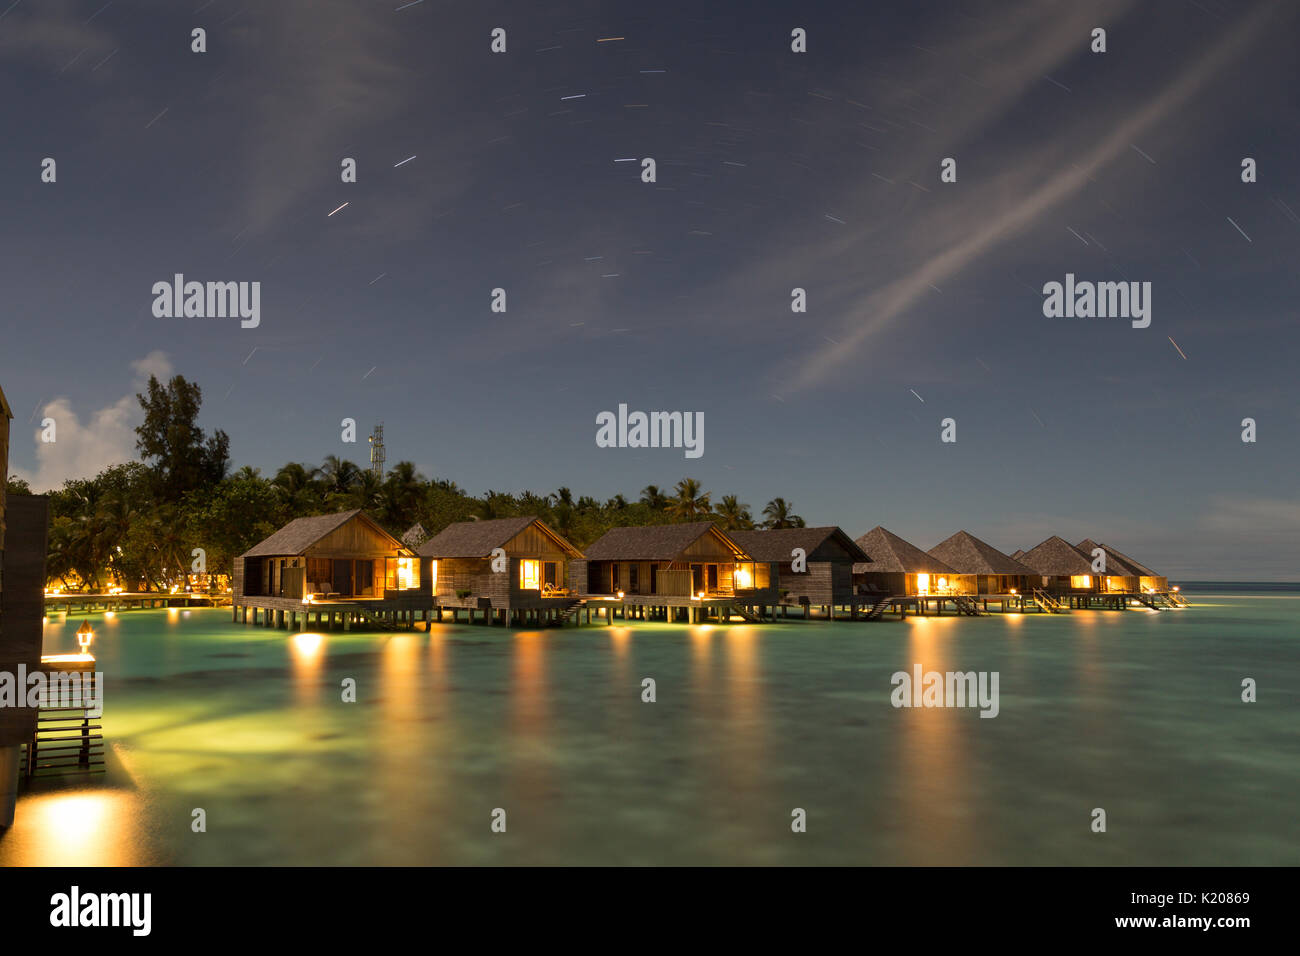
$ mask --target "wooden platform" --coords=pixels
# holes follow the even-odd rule
[[[135,609],[166,607],[208,607],[225,606],[231,603],[231,596],[219,594],[213,595],[190,592],[167,593],[159,592],[124,592],[116,594],[84,593],[75,592],[44,596],[45,614],[62,612],[71,615],[78,612],[88,614],[100,611],[121,611]]]

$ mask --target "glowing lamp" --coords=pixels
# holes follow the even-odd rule
[[[88,654],[90,645],[94,638],[94,632],[88,620],[81,624],[76,633],[76,638],[83,654]]]
[[[621,600],[622,599],[624,598],[624,592],[621,590],[617,592],[617,598]]]
[[[1017,589],[1011,587],[1010,592],[1013,595],[1019,594],[1018,593]]]

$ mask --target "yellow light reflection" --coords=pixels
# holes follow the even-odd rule
[[[127,866],[150,862],[142,858],[143,841],[138,832],[140,802],[135,795],[111,790],[42,793],[20,799],[14,826],[5,838],[14,842],[14,864],[26,866]]]
[[[323,650],[325,637],[319,633],[304,632],[293,636],[289,641],[292,678],[296,701],[299,707],[305,707],[314,703],[320,692],[319,680],[324,658]]]
[[[971,803],[968,768],[969,734],[980,732],[980,718],[964,708],[893,708],[891,716],[897,721],[898,813],[902,830],[911,845],[918,847],[917,863],[927,865],[955,859],[968,862],[978,823],[959,809]],[[909,617],[907,654],[899,668],[912,674],[915,664],[920,664],[924,673],[961,669],[951,657],[947,631],[965,624],[955,616],[939,618]]]
[[[322,647],[324,635],[319,633],[304,632],[296,635],[291,640],[291,645],[295,658],[313,658],[318,655]]]
[[[623,659],[627,656],[627,652],[630,644],[632,630],[628,627],[615,627],[609,629],[610,640],[617,658]]]

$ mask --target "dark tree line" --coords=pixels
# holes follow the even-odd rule
[[[602,501],[561,488],[552,493],[487,491],[475,497],[448,480],[425,478],[409,460],[396,463],[383,478],[333,454],[318,465],[290,461],[269,478],[249,466],[230,472],[228,435],[219,429],[209,435],[197,424],[202,398],[200,387],[178,375],[165,384],[151,377],[145,393],[137,396],[145,416],[137,430],[139,461],[108,467],[93,478],[70,480],[49,495],[51,515],[48,573],[51,583],[69,585],[79,582],[96,589],[115,583],[128,589],[167,590],[195,568],[195,549],[202,549],[208,572],[228,574],[234,558],[294,518],[360,507],[398,538],[417,526],[428,536],[457,521],[531,515],[540,517],[581,549],[615,526],[710,520],[727,530],[804,526],[788,501],[779,497],[769,501],[756,521],[749,506],[730,494],[716,500],[693,478],[683,478],[671,491],[649,484],[634,501],[620,494]],[[9,494],[31,493],[22,481],[10,479]]]

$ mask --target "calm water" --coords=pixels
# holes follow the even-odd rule
[[[1195,594],[1188,611],[926,619],[876,624],[789,621],[775,626],[600,628],[516,632],[448,624],[427,633],[296,635],[230,624],[228,610],[134,611],[95,622],[100,669],[107,674],[108,779],[82,790],[41,784],[20,799],[16,827],[0,839],[0,864],[714,864],[1294,864],[1299,862],[1300,702],[1300,594]],[[977,710],[894,709],[890,676],[917,663],[927,670],[1000,671],[1001,716],[980,720]],[[46,653],[74,649],[75,619],[47,625]],[[1240,702],[1240,681],[1249,675],[1259,681],[1259,703]],[[1107,810],[1108,833],[1089,832],[1092,808]],[[357,680],[358,703],[341,703],[340,681]],[[795,806],[808,812],[808,833],[789,831]],[[657,680],[657,703],[641,702],[642,677]],[[208,832],[190,832],[192,809],[206,810]],[[491,813],[507,810],[508,833],[490,832]]]

